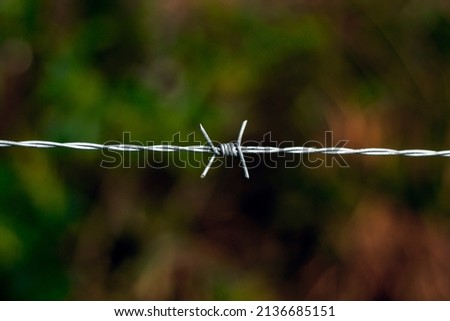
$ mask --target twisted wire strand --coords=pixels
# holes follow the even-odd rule
[[[42,148],[56,148],[60,147],[65,148],[83,150],[103,150],[126,151],[145,151],[174,152],[181,151],[205,153],[214,153],[220,156],[238,156],[237,146],[233,143],[220,144],[219,147],[214,146],[214,151],[210,146],[206,145],[179,146],[175,145],[150,145],[116,144],[112,145],[83,142],[70,142],[64,143],[38,140],[20,141],[0,140],[0,148],[13,147]],[[374,156],[393,156],[398,155],[414,157],[440,156],[445,157],[450,157],[450,150],[444,150],[440,151],[421,149],[409,149],[399,150],[384,148],[362,148],[358,149],[339,147],[327,147],[323,148],[305,147],[285,147],[245,146],[239,145],[243,154],[289,153],[292,154],[310,154],[314,153],[347,155],[354,154]]]
[[[39,148],[55,148],[59,147],[82,150],[103,150],[126,151],[149,151],[168,152],[183,151],[207,153],[211,152],[211,148],[203,145],[189,146],[163,145],[151,145],[143,146],[145,145],[122,144],[103,144],[83,142],[71,142],[63,143],[57,142],[36,140],[26,141],[16,141],[0,140],[0,148],[5,147],[16,147]]]
[[[327,147],[323,148],[303,147],[289,147],[285,148],[254,146],[241,146],[242,151],[244,154],[249,153],[255,153],[259,154],[266,153],[280,153],[303,154],[321,153],[322,154],[338,154],[345,155],[354,154],[374,156],[392,156],[399,155],[415,157],[437,156],[450,157],[450,150],[445,150],[439,151],[420,149],[411,149],[399,150],[384,148],[362,148],[358,149],[339,147]]]
[[[71,142],[63,143],[50,141],[34,140],[20,141],[0,140],[0,148],[13,147],[42,148],[68,148],[82,150],[104,150],[130,152],[141,151],[172,152],[182,151],[213,154],[210,159],[201,176],[202,178],[206,176],[216,157],[225,156],[239,157],[243,168],[245,177],[249,178],[248,170],[244,156],[246,154],[267,154],[271,153],[310,154],[314,153],[347,155],[354,154],[374,156],[392,156],[399,155],[413,157],[426,157],[435,156],[450,157],[450,150],[443,150],[439,151],[422,149],[410,149],[398,150],[386,148],[359,148],[359,149],[340,147],[326,147],[322,148],[306,147],[280,147],[258,146],[242,146],[242,139],[247,121],[243,121],[237,140],[233,142],[220,144],[215,146],[203,126],[200,124],[200,129],[207,142],[207,145],[178,146],[174,145],[153,145],[117,144],[103,144],[84,142]]]

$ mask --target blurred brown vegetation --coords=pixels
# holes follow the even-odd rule
[[[349,139],[348,147],[370,147],[450,149],[450,7],[447,1],[377,1],[363,0],[343,1],[187,0],[147,1],[1,0],[0,5],[0,139],[102,142],[121,139],[124,131],[132,132],[132,140],[162,142],[180,130],[182,138],[204,123],[212,137],[223,142],[234,139],[242,119],[250,120],[244,139],[258,141],[270,130],[274,139],[302,144],[309,140],[324,142],[324,131],[333,131],[335,141]],[[214,168],[203,181],[199,177],[202,168],[138,168],[139,155],[131,155],[131,168],[101,169],[101,152],[11,148],[0,150],[0,299],[155,300],[175,299],[244,300],[286,299],[415,300],[450,299],[450,160],[443,158],[345,156],[350,167],[284,168],[282,155],[277,159],[278,169],[260,166],[250,171],[250,180],[243,179],[241,169]]]

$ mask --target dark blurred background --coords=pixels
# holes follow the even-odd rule
[[[198,0],[133,1],[125,0],[0,0],[0,139],[104,142],[122,139],[123,132],[130,132],[135,141],[169,141],[177,131],[184,137],[196,130],[202,122],[213,139],[225,142],[235,139],[242,120],[249,120],[244,140],[259,140],[270,130],[273,139],[301,144],[312,139],[325,144],[325,131],[333,131],[334,140],[349,139],[348,147],[369,147],[450,149],[450,6],[447,0],[336,1]],[[251,179],[246,181],[240,168],[215,168],[202,180],[200,167],[138,168],[138,156],[131,156],[131,168],[101,169],[102,152],[53,149],[2,148],[0,152],[0,299],[31,300],[42,299],[111,300],[207,299],[211,300],[320,299],[450,299],[450,158],[345,156],[350,168],[332,167],[286,169],[281,155],[276,169],[261,165],[250,171]]]

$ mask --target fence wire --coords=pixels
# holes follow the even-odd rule
[[[168,145],[147,145],[149,146],[130,144],[103,144],[84,142],[65,142],[67,143],[37,140],[20,141],[0,140],[0,148],[13,147],[42,148],[66,148],[82,150],[105,150],[129,152],[142,151],[169,152],[176,152],[181,151],[212,154],[208,164],[200,177],[204,178],[214,161],[215,157],[226,156],[240,157],[245,177],[249,179],[249,174],[244,155],[249,154],[283,153],[296,154],[315,154],[313,153],[348,155],[354,154],[376,156],[388,156],[399,155],[413,157],[428,157],[433,156],[450,157],[450,150],[443,150],[439,151],[423,149],[410,149],[398,150],[387,148],[359,148],[359,149],[339,147],[325,147],[321,148],[309,147],[279,147],[257,146],[242,146],[242,139],[247,121],[243,121],[237,140],[233,142],[214,145],[203,126],[200,124],[200,129],[207,142],[207,145],[180,146],[167,144]]]

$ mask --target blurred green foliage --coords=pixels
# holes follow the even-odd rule
[[[150,1],[0,0],[0,139],[107,142],[122,140],[126,131],[134,141],[170,141],[178,131],[183,140],[203,122],[213,138],[223,141],[234,139],[242,119],[250,120],[245,139],[259,141],[270,130],[274,139],[300,145],[311,140],[325,144],[324,131],[333,131],[333,141],[349,140],[348,147],[375,147],[449,149],[450,144],[450,10],[445,1],[283,1],[187,0]],[[131,161],[131,168],[101,169],[101,152],[12,148],[0,150],[0,299],[74,299],[450,299],[450,292],[449,221],[450,163],[447,159],[355,156],[345,158],[350,168],[330,167],[285,169],[282,155],[275,160],[276,169],[261,165],[250,171],[251,179],[245,182],[239,169],[214,169],[205,180],[199,180],[200,168],[137,168],[141,155],[122,155]],[[192,157],[181,153],[181,163]]]

